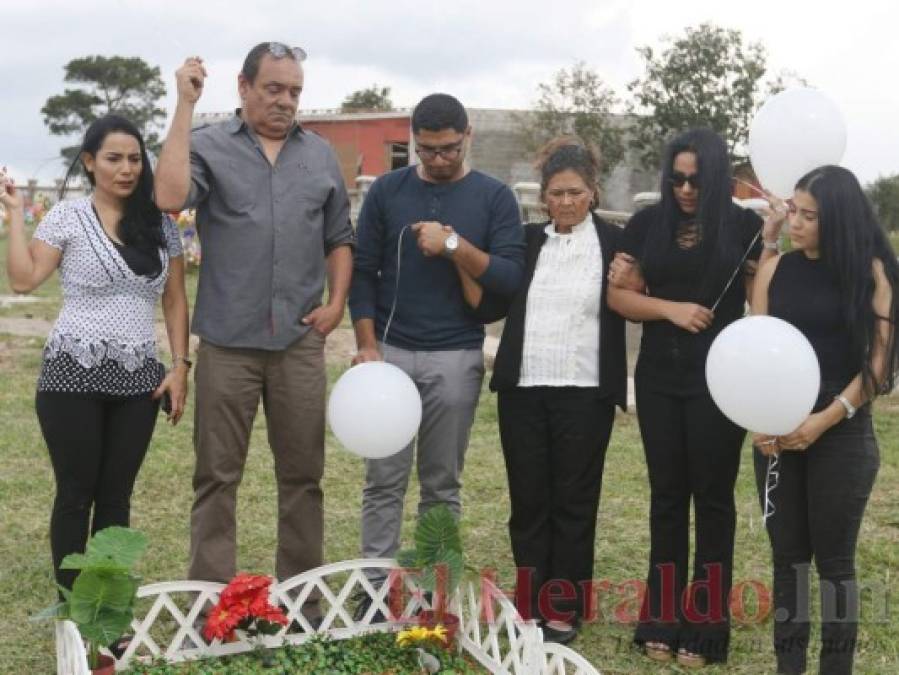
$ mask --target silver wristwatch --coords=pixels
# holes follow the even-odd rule
[[[779,251],[779,239],[772,242],[766,240],[762,237],[762,244],[765,249],[776,251]]]
[[[444,248],[442,254],[446,257],[452,257],[458,249],[459,245],[459,236],[455,233],[451,233],[444,242]]]
[[[833,398],[841,404],[842,404],[846,411],[846,419],[852,419],[856,413],[857,409],[845,396],[841,395],[837,395]]]

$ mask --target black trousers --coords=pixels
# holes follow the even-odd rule
[[[863,407],[852,420],[845,420],[830,429],[803,452],[785,451],[780,454],[776,484],[774,480],[768,498],[775,509],[766,524],[772,548],[774,607],[774,643],[779,673],[805,673],[810,629],[810,562],[814,558],[820,582],[821,632],[820,671],[823,675],[851,674],[857,636],[859,595],[856,580],[855,551],[863,514],[879,468],[879,452],[872,426],[870,407]],[[761,504],[764,509],[768,458],[755,451],[755,470]]]
[[[511,506],[509,529],[514,559],[517,567],[516,604],[523,617],[576,623],[585,609],[585,599],[592,597],[589,584],[593,577],[595,531],[605,456],[615,416],[614,404],[600,397],[598,388],[568,387],[521,387],[498,392],[499,429],[509,485]]]
[[[93,534],[109,526],[129,526],[130,500],[135,480],[150,442],[157,418],[159,403],[151,398],[150,394],[126,397],[50,392],[37,392],[36,409],[43,435],[49,451],[57,488],[50,523],[50,537],[53,563],[57,584],[70,588],[77,574],[77,570],[60,570],[59,565],[67,554],[84,551],[89,533]]]
[[[650,519],[651,547],[646,591],[634,639],[635,643],[657,642],[702,655],[710,662],[726,661],[729,646],[730,626],[728,599],[731,587],[736,516],[734,492],[745,431],[724,416],[707,393],[685,396],[656,392],[638,380],[636,387],[637,411],[647,464],[651,492]],[[692,582],[688,586],[690,502],[695,509],[695,542]]]

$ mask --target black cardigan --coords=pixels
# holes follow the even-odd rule
[[[479,319],[487,323],[506,317],[505,325],[496,356],[489,386],[492,391],[510,390],[518,385],[523,347],[527,297],[540,251],[547,238],[544,223],[525,224],[526,251],[524,280],[521,288],[514,297],[508,298],[485,292],[478,308],[474,311]],[[604,279],[600,307],[600,331],[599,358],[600,392],[603,397],[610,397],[622,410],[626,410],[627,377],[625,337],[625,320],[609,308],[606,301],[608,284]],[[594,213],[593,219],[600,242],[604,271],[609,269],[610,264],[620,246],[621,229],[604,221]]]

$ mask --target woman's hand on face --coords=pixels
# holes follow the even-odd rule
[[[171,422],[174,427],[179,422],[184,412],[186,405],[186,400],[189,388],[188,381],[188,369],[182,365],[178,365],[169,371],[163,381],[153,394],[154,399],[161,398],[164,393],[168,392],[171,402],[171,412],[167,414],[167,419]]]
[[[819,439],[822,434],[828,429],[830,425],[821,413],[813,413],[808,416],[797,429],[789,434],[778,437],[778,444],[784,450],[791,450],[804,451],[812,444]]]
[[[776,241],[779,237],[788,212],[786,202],[769,191],[765,191],[764,194],[769,206],[762,211],[764,215],[764,221],[762,233],[762,237],[769,242]]]
[[[669,303],[668,320],[679,327],[692,333],[698,333],[708,328],[712,323],[714,319],[714,313],[710,310],[700,305],[694,303],[676,302]]]
[[[608,279],[609,283],[615,287],[640,292],[645,291],[645,283],[635,258],[627,253],[621,252],[617,252],[609,267]]]
[[[780,450],[778,439],[778,437],[764,434],[753,433],[752,438],[752,445],[765,456],[777,455]]]

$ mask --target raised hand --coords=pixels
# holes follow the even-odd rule
[[[788,212],[786,203],[781,199],[769,191],[764,191],[764,197],[768,202],[769,206],[763,210],[764,220],[762,236],[767,242],[776,241],[779,237]]]
[[[191,104],[196,103],[202,94],[204,83],[207,73],[202,59],[198,56],[193,56],[186,59],[184,63],[176,72],[176,78],[177,90],[179,99]]]
[[[8,175],[5,165],[0,172],[0,201],[8,211],[11,211],[24,209],[24,198],[22,192],[18,190],[12,178]]]

